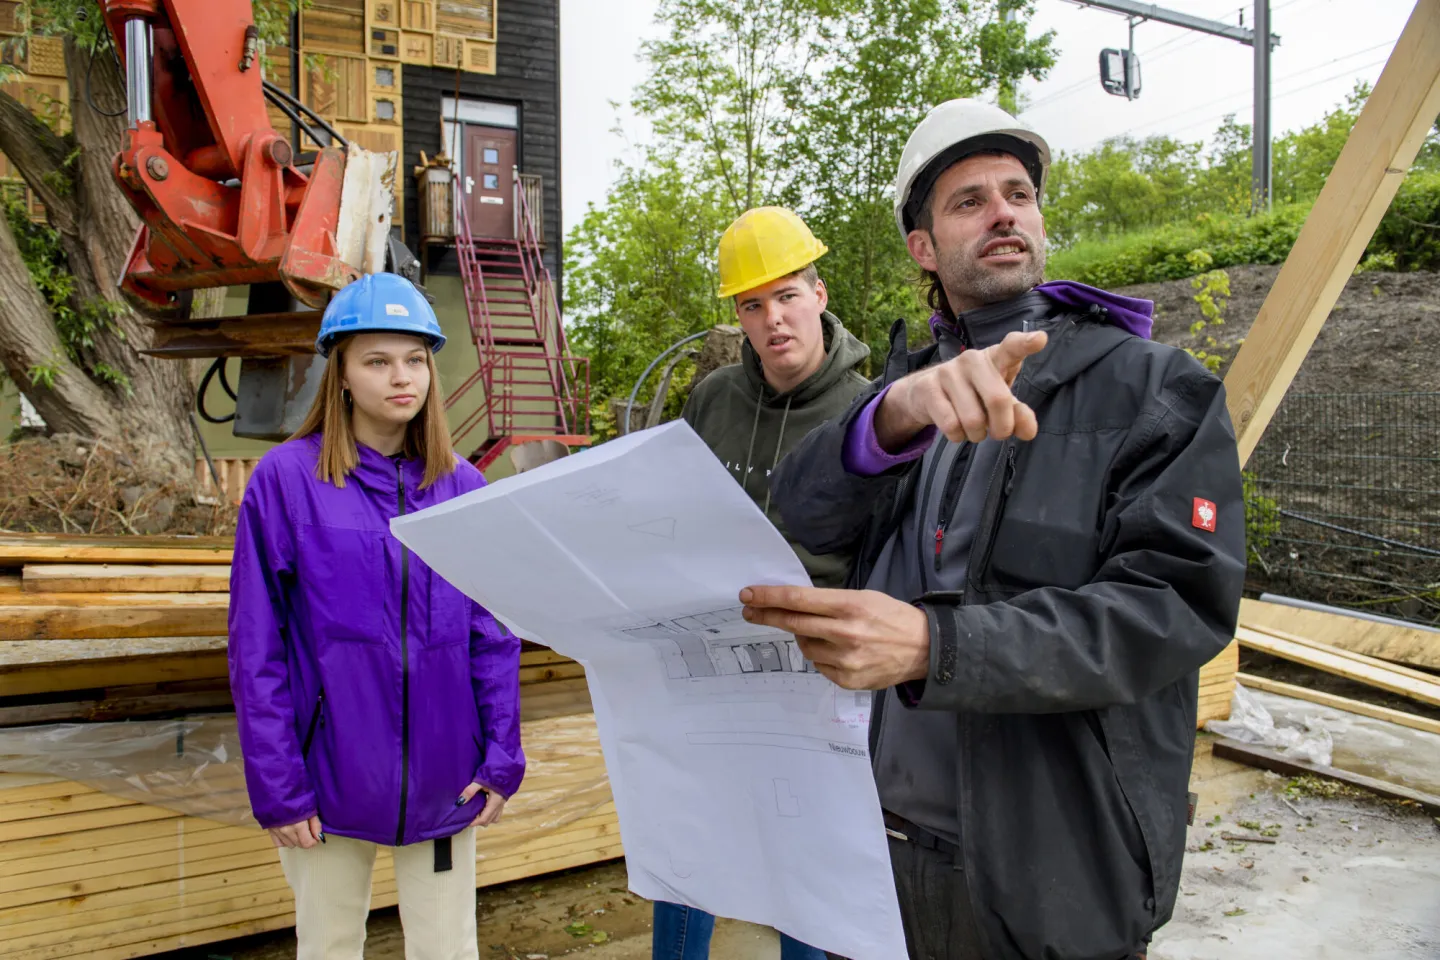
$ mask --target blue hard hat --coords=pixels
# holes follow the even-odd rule
[[[365,274],[335,294],[325,309],[316,342],[316,352],[326,357],[338,338],[359,333],[391,332],[418,336],[426,340],[432,351],[439,352],[446,340],[434,311],[421,292],[408,279],[392,273]]]

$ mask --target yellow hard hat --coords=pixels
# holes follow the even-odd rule
[[[828,248],[815,237],[800,217],[787,208],[767,205],[749,210],[736,219],[723,234],[718,245],[719,298],[729,298],[800,270],[827,252]]]

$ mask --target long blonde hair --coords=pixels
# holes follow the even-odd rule
[[[358,466],[358,451],[352,424],[350,407],[344,396],[343,379],[344,356],[354,337],[341,340],[332,347],[316,398],[303,423],[290,439],[295,440],[315,434],[321,434],[321,450],[317,465],[317,477],[342,489],[349,474]],[[427,345],[426,362],[430,377],[430,386],[424,406],[407,426],[403,450],[407,458],[424,460],[425,472],[421,487],[425,488],[456,469],[454,449],[444,409],[443,397],[432,351]]]

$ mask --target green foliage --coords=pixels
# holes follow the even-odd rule
[[[603,401],[610,396],[628,396],[636,379],[656,355],[683,336],[734,318],[730,302],[717,298],[714,253],[721,232],[728,223],[719,186],[695,182],[674,160],[658,162],[648,171],[624,170],[604,208],[591,208],[565,244],[566,305],[571,343],[591,361],[592,394],[597,400],[596,418],[604,421]]]
[[[853,0],[836,6],[824,24],[826,48],[814,52],[820,81],[807,87],[796,118],[790,185],[785,198],[832,250],[818,265],[831,296],[831,308],[854,334],[872,346],[872,362],[885,355],[885,335],[893,318],[917,313],[916,285],[918,270],[898,237],[893,214],[892,184],[906,138],[934,103],[957,97],[984,95],[1005,80],[1042,75],[1053,61],[1050,35],[1027,39],[1022,21],[1031,14],[1033,3],[1004,3],[1021,17],[1005,24],[996,19],[1000,7],[950,5],[920,0]]]
[[[100,334],[121,335],[114,321],[123,308],[119,303],[101,299],[77,303],[75,279],[68,266],[57,231],[47,225],[32,222],[17,191],[7,191],[4,196],[6,216],[30,276],[49,307],[56,330],[69,358],[86,369],[97,380],[125,388],[129,387],[128,376],[106,363],[88,363],[87,358]],[[45,363],[33,365],[29,372],[30,378],[40,386],[52,389],[60,371],[58,357]]]
[[[1256,479],[1252,473],[1242,472],[1242,492],[1245,509],[1247,555],[1252,562],[1261,559],[1261,552],[1270,546],[1282,527],[1279,502],[1260,493]]]
[[[1045,200],[1047,234],[1053,246],[1063,250],[1083,241],[1103,240],[1205,216],[1220,217],[1247,215],[1251,207],[1251,129],[1228,116],[1214,135],[1208,153],[1201,143],[1186,143],[1167,136],[1111,138],[1085,154],[1060,154],[1053,163]],[[1371,91],[1363,82],[1338,106],[1318,122],[1278,138],[1273,145],[1273,201],[1277,205],[1312,202],[1319,193]]]
[[[1052,279],[1070,279],[1108,288],[1138,283],[1183,279],[1195,273],[1188,257],[1197,249],[1205,251],[1217,269],[1244,264],[1281,263],[1288,254],[1310,209],[1309,203],[1278,206],[1271,212],[1251,217],[1240,215],[1214,216],[1202,213],[1187,223],[1175,223],[1106,240],[1083,241],[1049,256],[1046,276]]]
[[[1053,61],[1050,36],[1025,36],[1032,0],[982,0],[961,4],[926,0],[662,0],[657,15],[666,31],[642,49],[650,71],[634,103],[656,137],[638,166],[623,169],[605,207],[590,212],[566,240],[566,306],[578,348],[591,358],[595,398],[626,394],[649,360],[682,335],[734,317],[730,304],[715,299],[714,261],[717,238],[736,216],[754,206],[780,202],[796,209],[832,251],[816,265],[830,290],[831,306],[853,332],[880,347],[891,319],[915,312],[914,266],[896,234],[888,196],[905,138],[932,104],[957,95],[983,96],[1022,76],[1041,77]],[[1020,16],[1005,24],[999,14],[1008,8]]]
[[[1197,249],[1186,256],[1187,266],[1197,274],[1191,278],[1192,289],[1196,291],[1193,298],[1203,315],[1188,328],[1191,335],[1199,335],[1210,325],[1224,325],[1223,313],[1230,295],[1230,276],[1222,269],[1206,270],[1213,262],[1213,258],[1205,250]],[[1224,359],[1221,355],[1211,353],[1203,349],[1186,348],[1188,352],[1213,372],[1217,372]],[[1206,345],[1215,346],[1215,338],[1208,337]]]

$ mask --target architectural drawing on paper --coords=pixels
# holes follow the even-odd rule
[[[611,629],[629,639],[659,643],[670,679],[717,677],[773,673],[817,673],[814,665],[805,659],[793,636],[770,628],[754,626],[743,619],[741,606],[665,618],[657,618]]]

